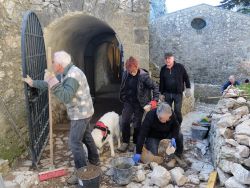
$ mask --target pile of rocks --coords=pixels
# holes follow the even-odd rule
[[[185,184],[189,183],[189,180],[187,176],[185,176],[185,173],[183,169],[179,167],[176,167],[170,170],[168,170],[162,166],[154,162],[149,163],[148,165],[144,164],[140,164],[140,165],[135,167],[135,174],[132,179],[132,182],[125,187],[130,188],[145,188],[156,187],[172,188],[176,187],[174,185],[180,186],[184,186]],[[111,167],[109,170],[107,170],[105,174],[109,176],[113,176],[113,172]]]
[[[212,116],[212,123],[209,137],[211,146],[212,158],[214,164],[217,168],[218,173],[221,185],[232,188],[242,188],[250,186],[250,120],[250,115],[249,113],[250,101],[248,101],[244,98],[240,97],[236,99],[230,98],[225,98],[220,100],[217,105]]]

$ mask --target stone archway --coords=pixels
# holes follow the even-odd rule
[[[56,20],[44,29],[46,47],[50,46],[53,51],[64,50],[71,54],[74,64],[83,70],[87,78],[90,88],[92,96],[95,102],[95,114],[93,121],[97,120],[100,116],[106,112],[113,110],[117,111],[119,114],[121,111],[121,104],[119,103],[118,96],[119,88],[121,77],[121,72],[123,67],[122,58],[122,45],[116,35],[116,32],[105,22],[95,17],[81,13],[72,13]],[[59,103],[55,103],[53,106],[56,111],[54,114],[55,123],[60,123],[63,117],[59,117],[58,114],[64,114],[57,111],[63,106],[57,107]],[[111,101],[113,105],[109,105]]]

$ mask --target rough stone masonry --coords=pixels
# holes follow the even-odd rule
[[[220,181],[221,186],[226,186],[226,188],[240,188],[249,187],[250,183],[250,120],[250,116],[249,112],[250,102],[243,98],[241,97],[236,99],[230,98],[226,98],[219,101],[212,117],[212,125],[210,133],[210,141],[212,153],[212,157],[215,167],[217,167],[217,170]]]
[[[171,51],[175,54],[176,61],[184,64],[187,70],[195,84],[195,93],[196,97],[204,99],[208,96],[213,96],[220,95],[220,86],[228,79],[229,75],[234,74],[242,82],[249,76],[250,58],[250,16],[230,11],[204,4],[203,4],[192,7],[164,15],[150,23],[150,62],[160,67],[164,60],[164,52]]]

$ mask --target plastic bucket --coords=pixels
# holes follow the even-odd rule
[[[131,157],[119,157],[112,160],[112,165],[114,173],[113,175],[113,179],[117,184],[122,185],[126,185],[130,183],[134,173],[133,167],[135,163]]]
[[[192,138],[194,139],[203,140],[206,136],[208,132],[208,128],[207,127],[197,126],[192,126]]]
[[[87,165],[89,166],[83,167],[77,170],[77,174],[79,186],[77,187],[81,188],[83,187],[86,188],[98,188],[100,187],[101,177],[102,172],[100,168],[96,166],[92,165]]]

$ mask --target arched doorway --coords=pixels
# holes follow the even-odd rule
[[[74,64],[83,70],[86,76],[87,77],[94,103],[95,110],[95,114],[92,120],[93,124],[101,115],[109,111],[116,111],[117,113],[121,113],[121,105],[118,96],[121,78],[121,74],[123,67],[123,56],[122,45],[117,36],[115,31],[105,22],[95,17],[84,14],[77,13],[77,14],[71,14],[57,20],[45,28],[45,42],[47,47],[50,46],[53,51],[64,50],[71,54]]]

